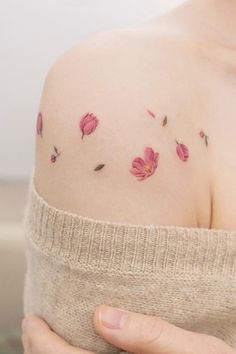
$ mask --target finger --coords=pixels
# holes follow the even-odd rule
[[[96,330],[104,339],[117,347],[132,353],[140,354],[200,354],[204,353],[213,354],[219,354],[223,352],[226,353],[227,346],[221,340],[204,334],[191,332],[178,327],[158,317],[144,315],[124,310],[119,308],[117,314],[114,308],[103,305],[96,308],[94,319],[94,323]],[[120,324],[121,328],[117,328]]]
[[[27,348],[26,350],[26,354],[72,354],[94,354],[94,353],[81,349],[72,346],[54,332],[51,329],[45,321],[39,317],[34,315],[30,315],[25,318],[22,324],[22,329],[25,336],[24,343]]]
[[[27,316],[22,324],[22,329],[25,335],[25,341],[28,348],[32,354],[39,354],[43,353],[47,354],[51,354],[55,353],[55,348],[58,348],[58,353],[63,353],[64,350],[68,350],[69,344],[61,338],[54,333],[50,328],[45,321],[43,321],[40,317],[33,315]]]
[[[22,345],[24,349],[24,353],[22,354],[29,354],[31,353],[28,339],[27,340],[27,336],[26,333],[22,333],[21,338]]]

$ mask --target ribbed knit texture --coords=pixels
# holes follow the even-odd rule
[[[182,328],[216,336],[236,349],[236,231],[170,226],[145,225],[118,223],[94,219],[65,211],[48,204],[37,192],[32,177],[30,183],[27,206],[25,210],[24,226],[26,243],[27,273],[25,277],[24,298],[24,315],[34,313],[45,319],[53,330],[70,343],[81,348],[103,354],[115,354],[122,351],[109,344],[96,333],[93,326],[93,316],[96,306],[103,303],[150,315],[156,315]]]

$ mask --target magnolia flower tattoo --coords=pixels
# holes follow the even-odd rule
[[[177,154],[180,159],[181,160],[185,162],[186,161],[189,159],[189,151],[187,146],[181,143],[179,143],[176,139],[177,147],[176,145],[176,150]]]
[[[144,151],[144,158],[140,157],[136,157],[132,162],[132,167],[130,170],[131,174],[135,176],[140,181],[147,179],[149,177],[154,174],[157,168],[159,159],[159,153],[154,151],[151,147],[146,147]]]
[[[84,135],[89,135],[94,132],[98,124],[98,120],[96,116],[92,113],[85,113],[80,120],[80,124],[79,125],[82,132],[82,137],[81,137],[83,140]]]

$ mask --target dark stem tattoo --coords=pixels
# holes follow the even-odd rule
[[[204,139],[206,147],[208,147],[208,137],[202,129],[199,133],[200,137],[203,139]]]

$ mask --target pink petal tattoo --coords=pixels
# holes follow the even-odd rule
[[[144,151],[144,158],[138,157],[135,158],[132,162],[132,168],[130,169],[130,173],[137,177],[138,180],[141,181],[146,179],[149,177],[154,174],[158,165],[159,157],[160,154],[158,152],[154,152],[153,148],[147,147],[146,147]]]
[[[206,147],[207,145],[208,147],[208,136],[203,132],[205,131],[200,131],[199,133],[200,137],[204,139]]]
[[[57,146],[54,146],[54,154],[51,154],[51,155],[50,159],[51,163],[55,163],[57,161],[57,157],[62,153],[57,151],[59,150],[55,147]]]
[[[82,140],[84,135],[88,135],[95,131],[96,128],[98,124],[98,120],[96,116],[92,113],[85,113],[80,120],[80,124],[79,125],[82,132]]]
[[[148,109],[147,110],[148,113],[151,117],[156,118],[156,116],[153,112]]]
[[[42,114],[43,113],[39,112],[37,118],[36,130],[38,135],[41,135],[42,138],[43,124],[43,119]]]
[[[188,160],[189,156],[189,151],[187,146],[183,144],[179,143],[176,139],[177,146],[176,149],[177,154],[181,160],[185,162],[186,161]]]

